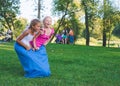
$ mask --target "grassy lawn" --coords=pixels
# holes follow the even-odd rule
[[[24,78],[23,74],[24,74],[23,70],[18,59],[13,47],[14,45],[14,43],[1,43],[0,46],[0,86],[120,86],[120,48],[115,48],[95,47],[90,46],[74,45],[69,45],[55,44],[51,44],[47,45],[47,49],[49,60],[51,70],[52,74],[50,77],[44,78],[34,78],[30,79],[28,78]]]

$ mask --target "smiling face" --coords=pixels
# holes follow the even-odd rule
[[[28,28],[30,28],[34,31],[38,31],[40,29],[41,23],[38,19],[33,19],[30,24],[30,27]]]
[[[46,17],[45,18],[43,21],[45,29],[46,28],[50,28],[50,27],[52,23],[52,18],[48,16]]]
[[[33,26],[33,27],[35,31],[41,30],[40,29],[40,25],[42,24],[38,23]]]

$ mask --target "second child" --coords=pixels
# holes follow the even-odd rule
[[[50,16],[46,16],[43,21],[43,23],[44,27],[40,29],[36,36],[34,37],[32,42],[31,43],[33,47],[34,50],[38,50],[41,46],[43,46],[47,45],[51,38],[54,33],[54,29],[52,27],[51,29],[52,19]]]

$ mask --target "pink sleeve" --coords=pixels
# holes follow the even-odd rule
[[[54,34],[54,29],[52,27],[51,35]]]
[[[50,36],[48,37],[51,37],[54,33],[54,29],[52,27],[51,31],[52,29]]]

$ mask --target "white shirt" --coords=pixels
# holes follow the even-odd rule
[[[30,41],[32,41],[33,37],[33,35],[29,34],[28,35],[24,37],[21,41],[25,44],[30,47]]]

